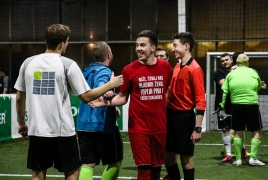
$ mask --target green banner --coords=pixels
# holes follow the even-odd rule
[[[80,100],[76,95],[72,95],[71,104],[71,109],[72,113],[75,123],[75,128],[77,125],[77,121],[79,108],[80,104]]]
[[[0,96],[0,141],[5,140],[11,139],[11,112],[11,97],[9,96]]]

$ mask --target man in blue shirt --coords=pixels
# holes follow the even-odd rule
[[[107,166],[102,175],[102,179],[108,180],[117,179],[119,173],[121,160],[123,159],[123,146],[121,137],[116,122],[116,118],[120,113],[118,108],[111,106],[106,106],[98,108],[92,108],[87,104],[81,102],[79,112],[77,123],[77,132],[80,149],[80,153],[82,164],[79,177],[79,180],[92,180],[94,167],[100,163],[102,159],[102,164]],[[109,68],[113,58],[113,55],[108,44],[104,42],[99,42],[94,44],[93,50],[93,54],[95,62],[91,63],[86,69],[85,67],[83,74],[88,83],[91,88],[99,87],[108,82],[109,82],[112,72]]]

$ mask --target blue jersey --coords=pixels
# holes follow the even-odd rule
[[[86,103],[80,102],[80,106],[79,111],[77,123],[77,131],[100,131],[106,133],[114,133],[115,128],[116,124],[116,114],[115,107],[108,107],[106,106],[98,108],[92,108]],[[87,82],[91,89],[99,87],[103,85],[108,82],[109,82],[112,72],[110,69],[99,62],[93,62],[86,68],[84,70],[83,74]]]

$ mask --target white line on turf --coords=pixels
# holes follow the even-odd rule
[[[0,174],[0,178],[1,176],[4,177],[30,177],[33,175],[29,174]],[[61,178],[65,176],[61,175],[46,175],[46,177],[48,177]],[[134,179],[137,177],[118,177],[118,179]],[[99,176],[93,176],[93,178],[101,179],[103,177]]]
[[[6,176],[11,177],[31,177],[31,175],[29,174],[0,174],[0,178],[2,176],[8,177]],[[50,177],[61,178],[65,176],[61,175],[46,175],[46,177]],[[136,177],[118,177],[118,179],[136,179]],[[103,177],[99,176],[93,176],[93,178],[101,179]],[[208,180],[206,179],[195,179],[198,180]]]
[[[194,145],[198,145],[209,146],[223,146],[223,144],[213,144],[201,143],[197,143]],[[260,146],[268,147],[268,145],[264,145],[266,144],[262,145],[262,143]],[[130,142],[122,142],[125,144],[130,144]],[[244,145],[247,146],[252,146],[250,145]]]

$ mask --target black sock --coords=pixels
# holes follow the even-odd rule
[[[179,170],[177,163],[176,162],[173,166],[167,167],[166,168],[167,171],[169,175],[169,179],[172,180],[180,180],[181,178]]]
[[[184,180],[194,180],[194,174],[195,170],[193,167],[192,169],[188,169],[187,171],[187,169],[183,169],[184,176]]]

